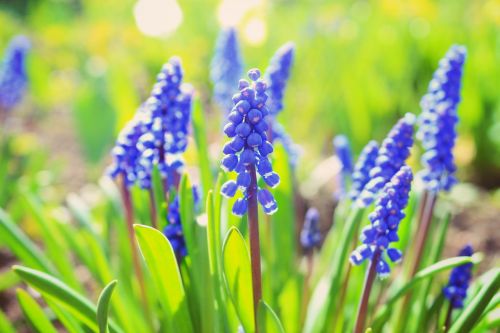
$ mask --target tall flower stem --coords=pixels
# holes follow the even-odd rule
[[[410,278],[415,275],[419,268],[422,257],[424,247],[429,233],[430,227],[432,220],[434,209],[437,198],[436,193],[427,192],[423,194],[422,206],[420,210],[420,221],[414,249],[415,249],[413,260],[413,264],[412,268],[410,272]]]
[[[301,312],[301,319],[300,323],[304,325],[307,312],[307,307],[309,303],[310,295],[310,282],[312,275],[314,267],[314,250],[311,250],[306,256],[306,273],[303,285],[303,292]]]
[[[355,326],[354,333],[363,333],[367,316],[368,307],[370,294],[372,289],[376,274],[376,268],[382,252],[378,249],[374,251],[368,271],[365,280],[362,294],[359,306],[358,308],[356,321]]]
[[[253,292],[254,310],[255,326],[257,332],[257,312],[259,302],[262,298],[261,263],[260,252],[260,246],[258,213],[257,192],[257,182],[255,166],[251,165],[248,168],[251,178],[251,183],[248,189],[248,221],[249,229],[250,249],[252,273],[252,282]]]
[[[139,258],[138,251],[134,238],[134,230],[133,226],[134,222],[134,214],[131,195],[129,190],[126,185],[124,179],[122,179],[121,186],[122,197],[125,211],[125,216],[130,247],[131,251],[134,269],[136,275],[139,283],[142,299],[147,316],[149,316],[149,309],[147,296],[144,279]]]
[[[451,323],[453,308],[453,302],[451,301],[449,302],[449,306],[448,308],[444,325],[444,333],[448,332],[450,327]]]
[[[150,203],[151,222],[153,228],[158,229],[157,214],[157,210],[155,198],[154,193],[152,188],[151,187],[148,191]]]

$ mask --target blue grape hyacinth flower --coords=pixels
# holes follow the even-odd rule
[[[472,277],[472,271],[473,263],[466,263],[466,264],[456,267],[451,271],[450,277],[449,281],[447,285],[443,290],[444,296],[450,301],[453,308],[463,308],[465,299],[467,295],[467,290],[469,286],[470,281]],[[474,251],[471,245],[467,245],[459,252],[459,256],[472,256]]]
[[[143,133],[142,128],[142,124],[140,118],[140,109],[131,121],[130,120],[120,132],[114,147],[111,152],[113,160],[112,164],[108,169],[108,174],[115,179],[119,176],[122,176],[127,187],[133,186],[137,182],[138,162],[140,156],[140,152],[137,145],[139,139]]]
[[[312,207],[313,208],[309,208],[306,214],[303,227],[300,234],[300,242],[304,250],[310,250],[316,248],[318,248],[321,242],[321,233],[319,227],[319,213],[316,208]]]
[[[357,199],[356,204],[361,207],[366,207],[371,204],[376,197],[378,193],[384,186],[396,173],[405,163],[410,154],[410,150],[413,144],[413,132],[416,119],[413,114],[408,113],[403,117],[397,123],[391,130],[380,146],[377,157],[375,161],[375,165],[370,171],[370,181],[364,186],[363,190]]]
[[[292,42],[288,42],[277,50],[270,62],[270,64],[266,71],[265,77],[267,82],[269,83],[268,89],[269,99],[269,108],[272,116],[276,116],[283,108],[283,104],[284,92],[286,88],[294,58],[295,46]]]
[[[413,177],[411,169],[407,166],[403,166],[384,187],[381,194],[376,203],[375,209],[369,216],[370,224],[363,229],[360,239],[363,244],[356,249],[350,256],[350,262],[355,265],[359,265],[366,260],[372,260],[376,251],[379,251],[380,256],[376,264],[376,269],[377,275],[381,278],[387,277],[390,272],[390,268],[386,258],[395,263],[399,262],[402,258],[402,254],[398,249],[390,247],[390,244],[399,240],[398,234],[398,230],[400,222],[405,216],[403,212],[408,203],[410,189]]]
[[[20,102],[25,91],[28,81],[26,66],[26,59],[27,53],[30,47],[30,41],[24,36],[15,36],[10,42],[6,49],[4,57],[0,65],[0,111],[7,111],[11,109]]]
[[[444,58],[439,63],[439,67],[434,74],[427,91],[421,101],[422,112],[419,118],[419,129],[416,137],[421,141],[424,152],[421,158],[424,169],[419,174],[427,189],[432,192],[447,191],[457,182],[455,175],[456,167],[454,162],[453,151],[457,135],[456,126],[458,121],[457,108],[460,101],[461,78],[467,50],[462,46],[451,46]]]
[[[233,94],[234,88],[237,84],[243,73],[243,63],[236,30],[233,27],[222,30],[219,34],[216,45],[214,56],[211,63],[211,67],[210,76],[213,83],[214,94],[214,98],[219,105],[227,112],[231,111],[232,105],[231,98]]]
[[[232,99],[234,106],[228,117],[229,121],[224,128],[225,133],[231,140],[223,146],[224,157],[221,162],[221,168],[227,172],[234,171],[238,174],[236,180],[228,180],[221,188],[221,193],[227,197],[233,197],[239,189],[243,196],[234,203],[232,210],[235,215],[241,216],[246,213],[248,206],[248,190],[252,182],[251,170],[256,167],[258,173],[269,187],[274,188],[279,184],[280,179],[277,173],[273,172],[269,156],[273,151],[273,146],[267,139],[266,133],[268,126],[265,118],[269,113],[266,103],[267,99],[266,90],[267,86],[265,81],[260,78],[260,70],[252,69],[247,73],[251,81],[240,80],[239,85],[240,92],[234,95]],[[266,188],[258,188],[257,197],[266,214],[272,214],[277,211],[277,203],[271,193]]]
[[[347,182],[349,178],[353,171],[352,160],[352,156],[350,147],[348,139],[345,135],[337,135],[333,140],[333,145],[337,156],[341,164],[340,177],[339,181],[340,185],[339,194],[342,198],[347,190]]]
[[[360,154],[355,165],[354,166],[354,170],[352,174],[352,179],[350,195],[352,201],[356,201],[359,195],[365,186],[370,180],[370,173],[371,169],[375,166],[375,162],[378,155],[378,143],[373,140],[368,143],[363,149]]]
[[[152,90],[151,95],[142,107],[141,120],[143,133],[139,139],[137,146],[140,152],[138,171],[139,185],[143,188],[151,188],[151,177],[154,166],[157,166],[163,178],[168,180],[179,173],[184,164],[182,156],[188,146],[188,132],[191,118],[192,100],[192,87],[182,83],[183,75],[180,59],[173,56],[163,67]]]
[[[169,224],[163,229],[163,233],[170,243],[178,259],[187,256],[187,249],[181,222],[179,207],[179,197],[177,196],[174,200],[169,206],[167,214]]]

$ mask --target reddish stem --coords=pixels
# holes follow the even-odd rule
[[[448,332],[450,327],[451,323],[453,308],[452,302],[450,299],[449,306],[447,312],[447,313],[444,326],[444,333]]]
[[[249,229],[250,249],[252,273],[252,280],[253,294],[254,308],[255,330],[258,331],[257,326],[257,320],[258,306],[259,302],[262,298],[261,266],[259,230],[258,217],[257,190],[257,183],[255,167],[252,165],[247,168],[251,177],[251,183],[248,189],[248,221]]]
[[[410,273],[410,277],[413,277],[415,275],[419,268],[422,257],[424,247],[429,234],[430,226],[432,221],[433,213],[435,205],[437,198],[436,194],[432,193],[426,191],[423,198],[423,206],[420,210],[420,221],[416,238],[413,265],[412,269]]]
[[[358,308],[357,317],[355,325],[354,333],[363,333],[367,316],[369,301],[370,294],[372,289],[376,274],[376,268],[382,252],[378,249],[376,249],[372,257],[368,271],[365,280],[362,294],[360,303]]]

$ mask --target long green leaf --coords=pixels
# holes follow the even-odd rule
[[[448,333],[470,332],[481,316],[484,310],[488,305],[491,300],[498,292],[500,288],[500,269],[495,269],[489,281],[485,283],[478,293],[460,315],[450,329]]]
[[[242,235],[236,227],[232,227],[228,232],[223,247],[223,265],[225,278],[229,294],[245,332],[255,332],[254,322],[253,295],[250,258],[249,253]]]
[[[76,292],[64,283],[50,275],[42,272],[25,267],[19,266],[14,266],[13,269],[20,277],[43,295],[48,295],[66,308],[76,317],[88,326],[96,331],[97,331],[97,327],[95,320],[97,313],[95,305],[87,299]],[[122,329],[117,326],[114,322],[110,321],[109,325],[111,333],[121,333]]]
[[[141,252],[144,258],[153,280],[155,287],[157,297],[165,312],[172,329],[178,332],[192,332],[193,328],[187,302],[187,300],[184,288],[174,252],[170,243],[161,232],[153,228],[141,225],[135,225],[134,227]]]
[[[117,282],[116,280],[113,280],[103,289],[98,299],[97,306],[97,311],[96,318],[100,333],[106,333],[108,328],[108,319],[109,305],[112,294]]]
[[[213,185],[213,176],[208,151],[208,147],[206,129],[206,121],[203,108],[200,101],[197,97],[194,102],[193,115],[193,131],[197,149],[203,193],[203,198],[206,198],[206,194]]]
[[[21,289],[17,289],[16,293],[18,301],[23,312],[25,316],[36,331],[42,333],[57,333],[57,331],[51,322],[42,308],[38,304],[25,290]]]
[[[259,303],[258,312],[258,327],[260,333],[285,333],[284,329],[277,315],[262,299]]]
[[[58,301],[49,296],[45,295],[44,298],[47,304],[52,310],[57,317],[68,333],[85,333],[79,321],[61,306],[56,302]]]
[[[6,316],[1,310],[0,312],[0,332],[5,333],[16,333],[15,329],[12,324]]]
[[[30,240],[25,234],[10,218],[5,211],[0,208],[0,238],[4,244],[6,244],[13,253],[24,263],[49,273],[55,274],[55,270],[41,249]]]

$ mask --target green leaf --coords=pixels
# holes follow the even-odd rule
[[[6,244],[11,251],[25,264],[36,267],[38,269],[55,274],[55,270],[41,249],[30,240],[25,234],[10,218],[5,211],[0,208],[0,238],[4,244]]]
[[[259,333],[285,333],[284,329],[279,319],[273,310],[262,300],[260,300],[258,308],[258,317],[257,321],[258,323]]]
[[[112,294],[117,282],[116,280],[113,280],[103,289],[98,299],[97,306],[97,313],[96,317],[100,333],[106,333],[108,328],[108,317],[109,305]]]
[[[249,253],[242,235],[236,227],[231,227],[227,234],[223,247],[223,267],[229,295],[233,303],[239,318],[243,327],[246,332],[255,332],[254,319],[253,298],[252,279],[250,259]]]
[[[15,329],[12,325],[9,320],[6,316],[1,310],[0,313],[0,332],[5,333],[16,333]]]
[[[69,310],[73,315],[92,329],[97,330],[97,326],[95,320],[97,313],[95,305],[87,299],[73,290],[63,282],[45,273],[25,267],[19,266],[14,266],[13,269],[20,277],[43,295],[47,295]],[[117,326],[114,322],[110,321],[109,325],[111,333],[121,333],[122,329]]]
[[[182,282],[175,255],[171,245],[167,238],[159,231],[148,226],[134,225],[134,227],[141,252],[144,258],[153,280],[157,297],[165,312],[172,329],[175,328],[175,332],[192,332],[193,330],[185,292]]]
[[[372,327],[376,331],[380,331],[380,328],[385,320],[384,318],[387,318],[388,314],[392,312],[392,308],[396,302],[399,299],[410,291],[422,281],[435,275],[443,271],[468,263],[476,264],[482,260],[482,256],[478,254],[475,254],[471,257],[467,256],[461,257],[456,257],[443,260],[428,267],[420,271],[408,282],[391,293],[382,308],[377,313],[374,318]]]
[[[208,150],[207,136],[206,131],[206,121],[204,111],[202,105],[198,97],[194,100],[193,115],[193,122],[192,120],[194,138],[196,143],[200,170],[201,180],[203,192],[203,198],[206,198],[206,195],[209,189],[212,188],[213,182],[213,177]]]
[[[61,306],[57,302],[57,301],[50,297],[45,295],[44,298],[47,304],[52,310],[57,317],[68,333],[85,333],[84,330],[80,324],[80,322]]]
[[[28,320],[32,326],[37,332],[46,333],[57,333],[57,331],[48,318],[46,314],[43,310],[38,304],[25,290],[21,289],[17,289],[16,293],[17,295],[18,301],[23,312],[23,313]]]
[[[483,286],[478,293],[460,315],[450,328],[449,333],[470,332],[482,314],[484,309],[486,308],[491,300],[496,294],[500,288],[500,269],[495,269],[490,278]]]

